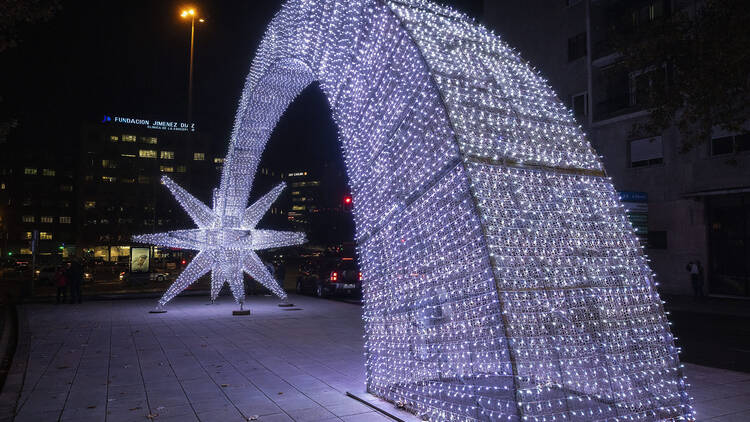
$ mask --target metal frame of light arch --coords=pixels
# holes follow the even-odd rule
[[[682,419],[693,417],[675,348],[643,253],[597,157],[572,117],[545,82],[496,37],[457,12],[420,0],[289,0],[273,20],[255,58],[243,92],[218,195],[219,204],[245,205],[266,139],[284,110],[302,89],[317,79],[330,101],[340,133],[355,200],[355,216],[361,261],[367,279],[365,308],[368,390],[434,420],[500,420],[557,421]],[[373,47],[388,42],[386,51]],[[384,105],[392,96],[402,100]],[[367,92],[373,82],[379,91]],[[374,50],[384,56],[365,55]]]

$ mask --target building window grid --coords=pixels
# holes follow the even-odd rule
[[[154,159],[157,158],[157,152],[154,150],[145,150],[141,149],[140,151],[139,149],[139,157],[142,158]]]
[[[199,152],[195,152],[193,155],[193,160],[196,161],[204,161],[205,159],[205,153]]]
[[[50,216],[43,216],[40,218],[41,222],[42,223],[54,223],[54,217]]]

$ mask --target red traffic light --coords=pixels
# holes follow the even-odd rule
[[[352,203],[352,197],[350,196],[346,196],[344,199],[344,203],[347,204],[347,205]]]
[[[187,261],[186,263],[186,260],[183,259],[181,262],[181,265],[184,265],[182,266],[186,265]]]

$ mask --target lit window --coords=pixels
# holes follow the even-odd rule
[[[195,161],[201,161],[205,160],[205,154],[203,153],[194,153],[193,156]]]
[[[156,137],[143,137],[142,140],[144,143],[149,144],[157,144],[158,141]]]
[[[105,168],[113,168],[111,169],[117,168],[117,162],[110,160],[102,160],[102,167]]]
[[[161,151],[160,154],[160,158],[163,159],[174,159],[174,152],[172,151]]]
[[[141,184],[149,184],[150,182],[150,178],[147,176],[138,176],[138,183]]]
[[[96,202],[94,201],[86,201],[84,204],[84,208],[87,209],[92,209],[96,207]]]
[[[155,150],[139,150],[139,157],[142,158],[156,158],[157,156],[157,154]]]
[[[187,169],[186,170],[186,166],[182,165],[178,166],[177,167],[177,172],[180,173],[185,173]]]
[[[44,223],[54,223],[54,218],[50,216],[42,216],[41,218],[41,222]]]
[[[28,215],[24,215],[23,217],[22,215],[22,221],[25,223],[33,223],[35,222],[35,218],[32,214],[32,216]]]
[[[305,206],[301,205],[294,205],[292,208],[293,211],[303,211],[307,208]]]
[[[128,154],[124,153],[120,155],[123,157],[132,158],[134,158],[137,156],[134,154]]]
[[[52,240],[53,238],[52,233],[48,232],[40,232],[39,235],[39,239],[42,240]]]
[[[24,239],[28,240],[31,239],[32,239],[32,232],[25,232],[24,235]]]
[[[215,164],[221,164],[225,162],[225,159],[223,158],[215,158],[214,161]]]
[[[110,136],[110,141],[115,142],[119,141],[119,137],[115,135],[111,135],[113,136]]]
[[[0,186],[0,190],[4,190],[6,189],[6,185],[5,183],[1,183]]]
[[[71,224],[72,222],[72,217],[68,216],[63,216],[59,217],[59,223],[64,224]]]
[[[161,172],[170,173],[174,172],[174,167],[170,166],[160,166],[160,170]]]
[[[37,175],[37,169],[35,168],[25,168],[24,170],[24,174],[27,175]]]
[[[127,184],[131,184],[135,183],[135,178],[121,178],[121,182]]]
[[[134,135],[122,135],[122,141],[125,142],[136,142],[136,136]]]
[[[71,185],[61,185],[60,188],[61,191],[66,192],[72,192],[73,190],[73,186]]]
[[[52,169],[42,169],[42,175],[45,176],[54,176],[56,175],[56,171]]]
[[[102,176],[102,181],[106,183],[113,183],[117,181],[116,177],[108,176]]]

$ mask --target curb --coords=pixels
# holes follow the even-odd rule
[[[18,329],[16,337],[17,339],[15,351],[12,355],[12,362],[9,368],[4,384],[0,393],[0,422],[9,422],[14,420],[16,408],[24,383],[30,348],[30,333],[28,329],[28,322],[24,310],[11,305],[13,309],[10,313],[14,316],[7,319],[6,324],[5,331],[8,331],[8,325],[12,323],[16,324]],[[5,357],[10,358],[10,352],[6,344]],[[5,339],[5,332],[1,338]]]

